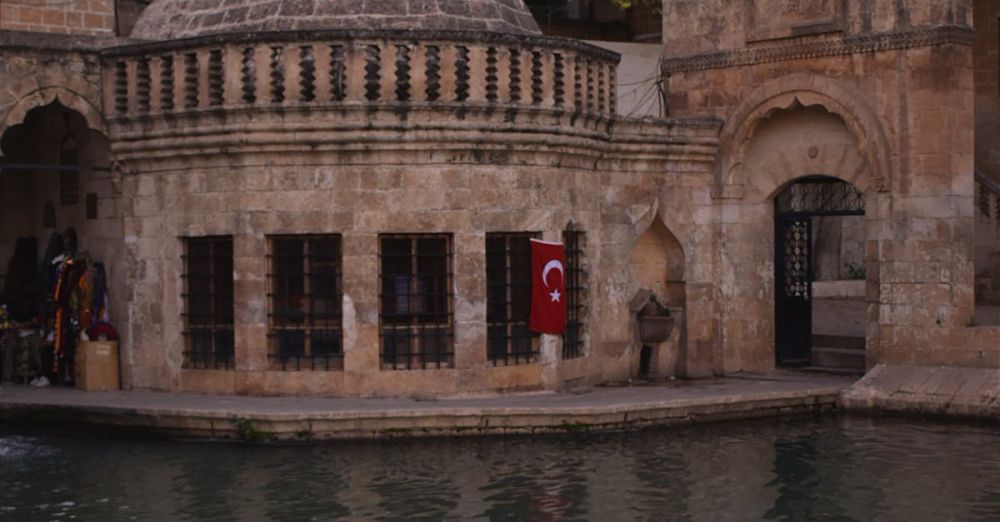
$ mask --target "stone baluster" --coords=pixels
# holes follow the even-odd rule
[[[509,48],[502,46],[495,46],[495,63],[492,65],[496,68],[494,73],[496,77],[495,92],[496,99],[494,103],[501,105],[508,103],[510,95],[510,84],[509,80],[510,70],[510,59]]]
[[[158,94],[161,110],[165,112],[175,112],[183,108],[183,78],[184,58],[183,54],[168,51],[160,54],[160,89]]]
[[[181,81],[179,85],[182,94],[181,99],[181,103],[177,108],[185,110],[197,108],[199,104],[200,94],[198,86],[199,62],[197,52],[185,52],[179,56],[181,63],[179,64]]]
[[[411,101],[418,103],[423,103],[427,101],[427,55],[428,45],[419,44],[412,47],[409,60],[410,96]]]
[[[439,47],[440,64],[439,71],[439,96],[437,101],[446,102],[453,102],[456,98],[456,60],[457,52],[455,45],[442,43]]]
[[[288,90],[286,79],[287,50],[285,45],[279,44],[271,44],[269,48],[268,76],[269,80],[268,85],[268,97],[269,103],[276,105],[280,105],[284,104],[287,97]]]
[[[349,65],[348,72],[351,78],[348,102],[367,103],[372,80],[377,81],[377,69],[380,54],[376,52],[377,46],[368,43],[356,42],[352,48],[352,58]],[[373,76],[372,70],[376,71]]]
[[[467,45],[468,53],[468,96],[467,103],[487,103],[487,48],[480,45]]]
[[[297,106],[354,103],[378,105],[400,102],[534,107],[538,109],[590,113],[591,117],[607,118],[615,113],[615,64],[571,49],[511,46],[457,41],[353,41],[301,42],[230,43],[212,47],[155,52],[111,60],[105,78],[107,89],[106,104],[120,117],[181,112],[193,109],[266,105]],[[991,207],[997,197],[990,194]]]
[[[122,97],[120,93],[115,94],[119,96],[119,100],[124,99],[124,109],[123,114],[130,116],[134,116],[137,112],[136,87],[136,59],[125,60],[124,79],[124,96]]]
[[[374,82],[374,92],[371,85],[367,85],[366,96],[373,92],[377,93],[377,99],[368,99],[373,103],[383,103],[395,101],[395,47],[390,43],[380,42],[370,45],[368,54],[369,66],[369,71],[375,69],[370,61],[377,55],[378,75],[367,78],[369,83]]]
[[[162,105],[162,90],[163,56],[148,56],[149,60],[150,76],[150,112],[155,114],[164,112]]]
[[[243,66],[241,73],[244,77],[242,98],[245,104],[264,104],[269,103],[270,97],[270,47],[266,45],[257,45],[244,49]],[[252,93],[250,88],[252,85]]]
[[[303,102],[303,96],[301,82],[301,46],[297,44],[286,44],[281,44],[282,50],[280,61],[281,80],[283,84],[284,99],[281,103],[284,105],[296,105]]]
[[[380,101],[387,102],[409,101],[409,80],[408,67],[410,46],[402,42],[395,43],[391,42],[380,46],[380,52],[382,69],[381,74]]]
[[[617,114],[617,68],[615,64],[611,63],[607,65],[608,71],[607,78],[608,85],[607,87],[608,107],[607,114],[612,117]]]
[[[245,46],[239,45],[229,45],[224,48],[223,60],[224,82],[223,92],[224,96],[224,105],[231,107],[241,106],[248,104],[243,100],[244,92],[244,76],[243,72],[244,62],[244,50]]]
[[[585,70],[586,64],[585,58],[576,53],[572,60],[571,84],[572,98],[572,105],[574,113],[581,113],[585,110],[586,102],[585,78],[586,72]]]
[[[331,46],[320,42],[314,42],[312,45],[314,52],[315,74],[315,101],[319,104],[328,104],[332,103],[331,90]]]
[[[224,57],[225,51],[221,48],[208,49],[207,58],[207,73],[206,77],[207,91],[207,95],[206,100],[207,106],[217,107],[225,104],[225,93],[226,89],[225,80],[225,68]]]
[[[104,91],[106,94],[106,102],[107,106],[112,108],[113,113],[118,116],[126,115],[128,108],[128,60],[121,59],[116,61],[105,76],[107,86]]]
[[[565,53],[557,52],[550,53],[552,69],[552,106],[561,111],[565,109],[566,103],[566,58]]]
[[[452,47],[453,51],[454,77],[454,96],[453,101],[461,103],[465,103],[469,101],[470,93],[471,69],[470,60],[470,51],[468,45],[459,44]]]
[[[607,96],[608,92],[607,83],[607,64],[603,62],[596,62],[596,84],[597,106],[597,110],[599,117],[603,117],[607,112]]]
[[[365,81],[366,45],[356,42],[345,43],[345,64],[346,86],[344,102],[360,102],[365,100]]]
[[[508,75],[506,83],[508,91],[508,96],[506,99],[510,104],[519,105],[524,104],[526,99],[530,99],[530,93],[528,89],[530,85],[530,73],[528,70],[525,49],[518,47],[510,47],[508,50]]]
[[[209,59],[210,49],[200,49],[195,51],[197,56],[197,74],[196,78],[198,95],[197,108],[204,108],[210,106],[209,97]]]

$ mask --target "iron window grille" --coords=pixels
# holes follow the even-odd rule
[[[380,353],[383,369],[421,369],[454,367],[454,347],[451,234],[380,234]]]
[[[863,215],[865,211],[865,198],[863,193],[849,183],[834,178],[822,176],[811,176],[795,182],[790,185],[775,198],[776,212],[782,215]]]
[[[585,282],[586,273],[582,262],[585,232],[576,230],[564,230],[563,236],[566,258],[566,283],[567,317],[566,329],[562,337],[563,344],[562,353],[563,359],[570,359],[579,357],[584,354],[585,312],[585,305],[587,294]]]
[[[342,297],[342,260],[341,235],[321,235],[273,236],[269,238],[269,331],[269,357],[272,368],[283,370],[343,370]]]
[[[487,233],[486,239],[487,311],[487,358],[494,366],[523,364],[536,361],[539,353],[539,335],[529,330],[532,283],[530,239],[539,236],[535,233]]]
[[[184,313],[185,337],[184,367],[195,369],[232,369],[234,362],[233,252],[233,240],[231,236],[184,238]]]

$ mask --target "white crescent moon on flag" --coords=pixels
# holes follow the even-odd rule
[[[544,267],[542,273],[542,279],[547,289],[549,286],[547,278],[548,273],[552,270],[558,270],[564,279],[564,268],[562,263],[558,260],[550,260]]]

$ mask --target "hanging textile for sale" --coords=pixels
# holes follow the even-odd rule
[[[87,328],[91,322],[101,319],[105,309],[106,297],[100,297],[100,308],[95,308],[94,284],[96,279],[102,287],[106,287],[103,267],[98,271],[96,264],[84,254],[68,258],[61,265],[58,270],[53,298],[55,311],[53,371],[58,372],[61,360],[73,357],[79,332]]]

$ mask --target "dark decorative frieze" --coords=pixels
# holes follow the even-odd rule
[[[840,38],[737,50],[707,53],[665,60],[662,68],[665,74],[751,65],[774,62],[876,52],[951,44],[972,46],[975,38],[975,31],[965,26],[941,26],[937,27],[848,36]]]

